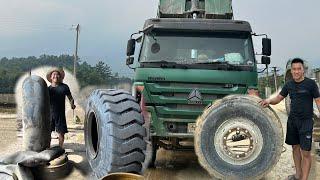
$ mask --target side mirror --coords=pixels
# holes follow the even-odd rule
[[[134,39],[129,39],[127,45],[127,53],[126,51],[127,56],[131,56],[134,55],[135,50],[135,46],[136,40]]]
[[[127,57],[126,61],[126,65],[130,65],[133,64],[134,60],[134,57]]]
[[[262,54],[266,56],[270,56],[271,54],[271,39],[267,38],[263,38],[262,41]]]
[[[271,61],[270,58],[271,57],[266,56],[262,56],[261,59],[261,64],[269,65]]]

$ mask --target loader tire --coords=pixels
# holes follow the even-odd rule
[[[39,152],[44,150],[50,147],[51,137],[50,112],[49,94],[46,82],[42,78],[38,76],[32,75],[24,80],[22,87],[23,91],[22,92],[22,111],[23,133],[23,146],[24,150],[29,150]]]
[[[260,99],[254,96],[238,95],[231,95],[217,101],[206,109],[202,115],[198,118],[195,133],[195,150],[200,163],[209,173],[212,176],[223,179],[259,179],[272,170],[272,169],[278,161],[280,157],[283,144],[283,133],[281,123],[274,111],[270,107],[262,109],[258,103]],[[234,139],[237,135],[244,138],[240,140]]]
[[[145,155],[146,143],[144,139],[146,135],[146,131],[143,126],[144,122],[139,105],[135,100],[128,92],[121,90],[94,90],[87,101],[85,127],[85,142],[87,158],[92,169],[95,174],[99,179],[111,173],[120,172],[141,173],[142,165],[145,159]]]

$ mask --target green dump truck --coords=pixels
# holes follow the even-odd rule
[[[157,149],[162,148],[169,150],[195,150],[201,165],[214,177],[226,179],[259,179],[269,172],[279,159],[283,143],[282,127],[278,117],[271,108],[260,108],[257,88],[258,78],[256,54],[253,47],[252,37],[257,35],[253,33],[250,25],[247,21],[234,20],[233,15],[231,0],[160,0],[158,13],[158,17],[146,20],[142,31],[132,34],[127,46],[127,57],[126,64],[135,71],[132,95],[122,90],[95,90],[89,98],[86,114],[85,133],[88,160],[95,174],[100,177],[112,172],[130,172],[141,173],[145,168],[154,166]],[[262,42],[263,46],[261,60],[261,64],[270,64],[271,40],[263,37]],[[135,45],[141,43],[138,58],[134,64]]]

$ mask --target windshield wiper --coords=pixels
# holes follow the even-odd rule
[[[148,61],[142,62],[140,63],[149,64],[160,64],[160,67],[163,68],[183,68],[187,69],[188,67],[185,65],[176,63],[176,62],[161,60],[157,61]]]
[[[222,61],[214,60],[210,60],[210,61],[196,62],[193,64],[230,64],[226,61]]]
[[[227,61],[208,61],[204,62],[198,62],[194,64],[212,64],[221,65],[228,69],[231,68],[229,69],[234,69],[238,67],[239,66],[235,64],[231,64]]]

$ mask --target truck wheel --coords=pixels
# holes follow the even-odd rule
[[[144,122],[141,112],[140,107],[132,96],[128,92],[121,90],[94,90],[87,101],[85,127],[85,142],[87,158],[91,167],[95,174],[99,179],[113,172],[121,172],[140,173],[142,168],[142,163],[144,162],[145,156],[146,143],[144,139],[146,135],[146,131],[143,126]]]
[[[280,158],[283,142],[283,136],[282,127],[279,119],[275,113],[271,108],[261,108],[258,103],[260,99],[258,97],[241,95],[231,95],[219,100],[207,108],[201,116],[197,120],[197,124],[195,132],[195,150],[201,165],[208,171],[210,175],[223,179],[260,179],[266,174],[271,171]]]
[[[23,91],[22,92],[22,111],[23,133],[23,144],[24,150],[29,150],[39,152],[44,150],[50,147],[51,137],[50,115],[49,94],[46,82],[42,78],[38,76],[32,75],[24,80],[22,87]]]

